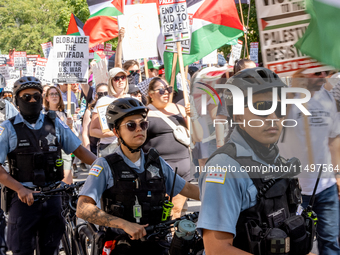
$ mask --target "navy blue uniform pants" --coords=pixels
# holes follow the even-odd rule
[[[56,196],[44,202],[34,202],[32,206],[29,206],[19,200],[16,194],[11,202],[9,210],[7,240],[8,248],[12,251],[14,255],[33,255],[38,243],[39,246],[40,254],[47,255],[53,255],[58,250],[60,241],[64,232],[65,226],[64,220],[61,214],[62,209],[61,202],[61,197]]]

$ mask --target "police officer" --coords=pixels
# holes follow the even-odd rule
[[[67,153],[73,153],[89,165],[97,158],[82,146],[80,141],[64,123],[51,112],[45,115],[41,113],[42,105],[42,90],[41,82],[34,77],[27,76],[17,80],[14,85],[14,91],[16,103],[19,107],[20,113],[0,125],[0,163],[3,164],[7,156],[9,161],[10,173],[6,172],[4,168],[0,165],[0,183],[8,188],[7,197],[9,209],[7,241],[9,248],[15,255],[22,254],[33,254],[36,248],[36,238],[37,236],[40,254],[53,254],[57,251],[64,229],[64,223],[61,213],[61,197],[56,196],[43,203],[39,202],[35,203],[32,194],[41,188],[63,179],[63,170],[61,156],[61,148]]]
[[[174,171],[158,154],[157,150],[151,149],[146,155],[141,148],[146,139],[148,124],[146,120],[148,108],[135,98],[122,98],[114,101],[108,106],[106,116],[109,127],[119,139],[120,145],[113,154],[97,159],[92,166],[88,177],[79,197],[77,211],[77,216],[97,225],[121,229],[130,235],[131,239],[125,240],[131,245],[128,253],[119,253],[120,245],[117,246],[116,254],[142,254],[147,250],[148,254],[160,254],[160,248],[153,244],[147,244],[138,240],[146,234],[145,227],[149,224],[156,224],[161,222],[165,193],[170,194],[174,178]],[[199,191],[198,187],[187,182],[177,175],[174,188],[174,196],[179,194],[199,200]],[[97,205],[101,199],[101,210]],[[150,249],[145,247],[151,245]]]
[[[277,254],[307,254],[311,249],[313,234],[307,234],[306,219],[300,215],[296,215],[297,209],[301,201],[301,190],[297,178],[292,178],[298,171],[300,163],[296,158],[287,161],[279,155],[277,144],[282,128],[281,104],[278,102],[276,109],[273,113],[263,116],[255,115],[253,110],[270,110],[273,104],[274,93],[278,94],[278,101],[280,101],[280,89],[286,86],[275,73],[265,68],[253,68],[240,71],[226,82],[227,84],[237,86],[246,97],[248,87],[253,89],[252,101],[245,100],[244,115],[233,115],[232,99],[226,101],[229,113],[238,124],[231,135],[230,141],[212,154],[205,167],[213,167],[210,171],[200,175],[199,182],[202,203],[197,227],[203,236],[205,251],[207,255],[216,254],[254,254],[258,255]],[[226,89],[224,98],[230,98],[234,96]],[[253,109],[249,110],[249,104],[253,104]],[[276,121],[266,121],[272,119]]]
[[[14,105],[10,103],[12,101],[6,98],[7,100],[1,97],[0,100],[0,124],[6,120],[14,116],[18,113],[18,111]],[[4,93],[5,92],[9,92],[9,90],[10,89],[6,88],[6,82],[4,77],[0,73],[0,94],[3,95]]]

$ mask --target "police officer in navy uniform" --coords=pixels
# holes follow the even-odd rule
[[[161,222],[165,193],[170,194],[174,178],[174,170],[161,158],[156,150],[151,149],[145,155],[141,148],[146,139],[148,124],[146,120],[148,108],[135,98],[122,98],[114,101],[108,106],[106,116],[109,127],[119,139],[120,145],[114,153],[102,158],[98,158],[93,164],[78,200],[77,216],[94,224],[109,227],[109,230],[116,233],[123,230],[132,237],[125,240],[129,245],[128,251],[123,251],[125,246],[118,245],[115,250],[115,254],[162,254],[162,249],[156,243],[142,242],[139,239],[146,235],[145,227],[149,224],[156,224]],[[177,175],[174,188],[174,196],[179,194],[199,200],[199,192],[198,187],[187,182]],[[97,205],[101,202],[101,210]]]
[[[8,188],[7,198],[9,209],[7,240],[9,248],[15,255],[34,254],[38,236],[38,243],[40,254],[56,254],[64,229],[64,221],[61,215],[61,196],[56,196],[44,202],[34,202],[33,193],[40,189],[63,179],[63,171],[61,155],[61,148],[67,153],[73,153],[87,164],[92,164],[96,157],[82,146],[80,141],[66,125],[52,112],[45,114],[41,113],[42,107],[42,93],[43,89],[39,80],[34,77],[27,76],[17,80],[14,85],[15,101],[19,108],[20,113],[0,125],[0,162],[2,166],[7,155],[11,172],[7,173],[0,165],[0,183]]]
[[[311,250],[315,231],[314,224],[306,214],[297,215],[297,210],[301,202],[301,189],[296,176],[299,171],[300,161],[295,158],[287,160],[280,156],[277,143],[282,130],[282,121],[284,116],[281,115],[280,90],[286,86],[275,73],[265,68],[252,68],[240,71],[227,81],[227,85],[233,85],[241,89],[245,97],[247,97],[248,88],[252,88],[252,101],[245,99],[244,115],[233,115],[233,96],[229,90],[224,90],[228,112],[238,124],[231,135],[230,141],[213,153],[206,163],[206,168],[211,167],[210,171],[200,175],[199,182],[202,203],[197,227],[203,238],[206,255],[223,254],[254,254],[258,255],[281,254],[308,254]],[[275,111],[268,115],[262,116],[253,114],[254,110],[268,110],[272,108],[275,94],[277,94],[278,103]],[[252,111],[248,108],[250,104],[254,105]],[[269,170],[269,166],[276,170]]]

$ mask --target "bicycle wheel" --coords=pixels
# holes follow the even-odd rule
[[[91,255],[95,245],[94,243],[95,241],[91,231],[85,226],[79,229],[79,237],[81,246],[85,255]]]

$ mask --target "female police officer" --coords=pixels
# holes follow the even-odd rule
[[[106,116],[110,128],[119,139],[120,145],[113,154],[97,159],[92,166],[88,177],[79,197],[77,211],[77,216],[95,224],[108,227],[122,229],[132,237],[126,241],[131,245],[128,254],[136,254],[142,250],[147,249],[149,254],[159,254],[155,245],[150,249],[146,248],[145,242],[135,241],[146,235],[145,227],[149,224],[155,224],[161,222],[165,193],[170,194],[174,178],[174,172],[171,168],[158,154],[156,150],[152,149],[145,155],[141,149],[146,139],[146,132],[148,125],[146,118],[149,109],[135,98],[122,98],[116,100],[108,106]],[[179,194],[199,200],[199,192],[198,187],[186,182],[180,177],[176,176],[174,195]],[[101,210],[95,205],[101,200]]]

